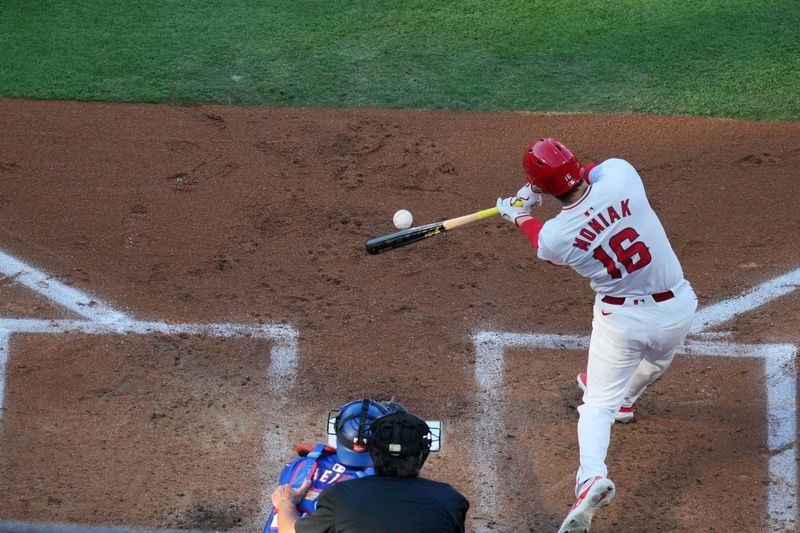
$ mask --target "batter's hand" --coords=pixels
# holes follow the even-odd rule
[[[496,206],[503,219],[513,223],[518,226],[523,222],[531,217],[530,209],[523,206],[516,206],[512,204],[519,199],[516,197],[509,197],[507,198],[498,198],[497,201]]]
[[[535,207],[541,206],[542,201],[542,195],[533,190],[531,185],[528,183],[518,190],[516,197],[529,212]]]

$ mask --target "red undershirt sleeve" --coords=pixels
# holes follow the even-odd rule
[[[525,235],[531,243],[535,250],[538,251],[539,245],[538,240],[539,234],[544,225],[540,219],[529,219],[520,224],[520,229]]]
[[[589,176],[591,172],[597,165],[598,164],[594,164],[590,163],[585,166],[584,169],[583,180],[588,184],[592,184],[592,183]]]

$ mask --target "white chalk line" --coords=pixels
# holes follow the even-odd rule
[[[797,465],[797,391],[796,346],[792,344],[768,344],[750,345],[722,342],[687,340],[677,353],[701,356],[740,357],[754,357],[764,361],[767,400],[768,448],[772,454],[768,462],[769,485],[767,510],[770,528],[792,527],[796,522],[798,478]],[[505,350],[513,348],[584,350],[589,346],[589,336],[482,331],[472,335],[476,353],[475,378],[478,388],[478,403],[481,416],[475,428],[476,441],[488,443],[474,458],[479,477],[487,483],[477,483],[478,501],[477,510],[479,515],[496,517],[500,511],[498,497],[501,486],[497,474],[497,442],[491,438],[488,442],[483,436],[500,434],[503,413],[502,390]],[[794,291],[800,283],[800,268],[761,284],[741,295],[704,308],[697,312],[694,333],[701,334],[707,329],[721,325],[738,315],[749,311]],[[478,523],[475,530],[481,533],[492,530],[484,525]],[[709,335],[714,338],[725,338],[725,333]]]
[[[290,326],[279,324],[268,324],[258,325],[227,323],[172,323],[127,319],[114,322],[95,322],[86,320],[54,319],[0,318],[0,330],[6,330],[15,333],[50,333],[54,334],[71,332],[91,334],[141,334],[158,333],[170,335],[182,334],[204,336],[269,338],[279,341],[285,341],[297,339],[297,332]]]
[[[153,334],[207,336],[234,338],[266,338],[273,341],[268,370],[268,387],[275,405],[274,413],[282,413],[289,402],[289,392],[296,382],[299,334],[295,328],[284,324],[186,323],[136,320],[105,302],[73,287],[61,283],[52,276],[0,251],[0,274],[40,294],[49,300],[85,318],[84,320],[55,319],[0,318],[0,430],[2,426],[7,363],[9,356],[10,338],[13,333],[55,334],[76,333],[99,335]],[[265,520],[271,508],[270,497],[275,470],[283,463],[291,444],[286,439],[286,431],[273,431],[274,421],[269,421],[262,437],[264,455],[260,469],[265,481],[260,498],[260,515],[253,521]]]
[[[699,356],[736,357],[750,357],[763,359],[765,366],[767,400],[768,448],[773,454],[769,460],[768,470],[771,483],[768,490],[768,515],[772,527],[781,527],[796,520],[795,502],[797,487],[797,470],[793,458],[795,454],[797,426],[796,356],[797,350],[794,344],[769,344],[753,345],[689,340],[679,349],[678,353]],[[481,418],[476,429],[476,435],[500,435],[500,421],[498,415],[503,404],[502,393],[504,350],[516,348],[586,350],[589,345],[589,336],[482,332],[474,336],[476,351],[481,352],[476,361],[476,380],[479,385],[479,402],[481,406]],[[499,483],[495,459],[498,452],[497,442],[492,441],[475,460],[481,478],[489,481],[482,488],[477,507],[481,515],[497,516]]]
[[[271,494],[277,482],[276,475],[280,472],[275,470],[286,462],[286,454],[293,444],[289,442],[288,428],[290,423],[286,415],[290,402],[289,393],[296,380],[298,361],[298,342],[296,334],[290,338],[283,339],[281,343],[274,346],[272,351],[268,373],[269,377],[269,386],[273,392],[273,404],[271,412],[266,416],[266,426],[262,441],[265,459],[261,467],[262,477],[265,481],[259,500],[259,529],[263,528],[263,524],[267,519],[272,509]],[[275,420],[281,420],[280,424],[276,427]]]
[[[0,430],[2,430],[3,413],[4,405],[4,395],[5,383],[6,369],[10,344],[10,332],[0,329]]]
[[[46,298],[90,320],[101,322],[108,322],[128,319],[127,315],[114,309],[110,305],[99,299],[91,297],[78,289],[69,286],[59,281],[52,276],[32,267],[0,250],[0,273],[10,278],[14,281],[40,294]]]
[[[757,308],[794,291],[800,284],[800,268],[799,268],[767,281],[738,296],[703,308],[696,313],[692,333],[699,333],[720,325],[732,319],[736,316]]]

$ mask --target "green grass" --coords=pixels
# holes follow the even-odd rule
[[[300,106],[358,106],[708,115],[760,119],[800,119],[800,7],[797,0],[674,0],[456,1],[162,0],[47,1],[3,0],[0,4],[0,95],[37,98],[178,103],[211,102],[241,105]]]

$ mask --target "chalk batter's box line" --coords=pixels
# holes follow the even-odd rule
[[[2,423],[7,362],[10,354],[11,334],[62,334],[77,333],[95,335],[117,334],[122,335],[132,334],[143,335],[157,333],[172,335],[185,334],[197,336],[211,336],[231,338],[266,339],[273,341],[268,372],[268,386],[279,413],[289,401],[289,392],[295,382],[297,370],[298,332],[290,326],[279,324],[256,325],[219,323],[205,324],[188,323],[182,324],[124,319],[117,322],[96,322],[89,320],[51,320],[0,318],[0,430]],[[266,430],[262,439],[266,463],[264,467],[283,464],[283,451],[291,446],[282,436]],[[259,499],[259,520],[271,509],[269,486],[266,482]]]
[[[766,344],[750,345],[722,342],[688,341],[678,350],[679,355],[758,358],[764,361],[766,395],[767,399],[767,443],[771,456],[768,462],[768,473],[770,480],[768,491],[768,519],[771,530],[782,530],[795,524],[797,519],[797,393],[796,346],[792,344]],[[476,353],[475,379],[479,386],[479,401],[481,416],[476,428],[476,439],[483,435],[500,433],[503,414],[503,403],[500,396],[504,375],[505,350],[515,348],[586,351],[589,345],[589,337],[545,334],[526,334],[502,332],[481,332],[473,336]],[[478,510],[481,515],[496,516],[499,511],[498,500],[500,484],[494,459],[498,451],[495,441],[488,441],[488,447],[474,457],[479,472],[486,482],[478,486],[479,497]]]
[[[14,282],[40,294],[49,300],[83,317],[78,320],[51,320],[8,318],[0,318],[0,421],[2,416],[3,392],[5,381],[5,370],[9,349],[9,337],[11,333],[60,333],[77,332],[91,334],[144,334],[153,333],[207,336],[268,338],[276,342],[270,354],[269,379],[270,390],[283,400],[287,400],[288,391],[295,383],[297,364],[297,330],[290,326],[281,324],[268,324],[258,325],[223,323],[198,323],[172,324],[162,321],[148,321],[136,320],[104,301],[63,283],[51,275],[28,264],[0,250],[0,273]]]
[[[50,320],[7,318],[0,318],[0,431],[2,426],[7,364],[10,354],[11,334],[16,333],[62,334],[67,333],[100,334],[146,334],[159,333],[171,335],[182,334],[209,336],[269,339],[273,341],[268,371],[268,387],[279,412],[289,403],[289,392],[295,383],[298,363],[298,332],[291,326],[280,324],[255,325],[223,323],[195,324],[172,324],[161,321],[148,321],[136,320],[102,300],[61,282],[53,276],[26,263],[0,250],[0,274],[84,318],[76,320]],[[265,457],[262,468],[283,464],[282,451],[290,447],[280,432],[264,431],[263,442]],[[260,498],[259,519],[271,508],[269,487],[266,483]]]
[[[78,289],[65,284],[46,272],[35,268],[12,256],[0,250],[0,274],[8,277],[14,282],[42,295],[47,299],[89,320],[96,322],[109,322],[131,320],[126,314],[113,308],[110,304],[98,298],[93,297]]]

